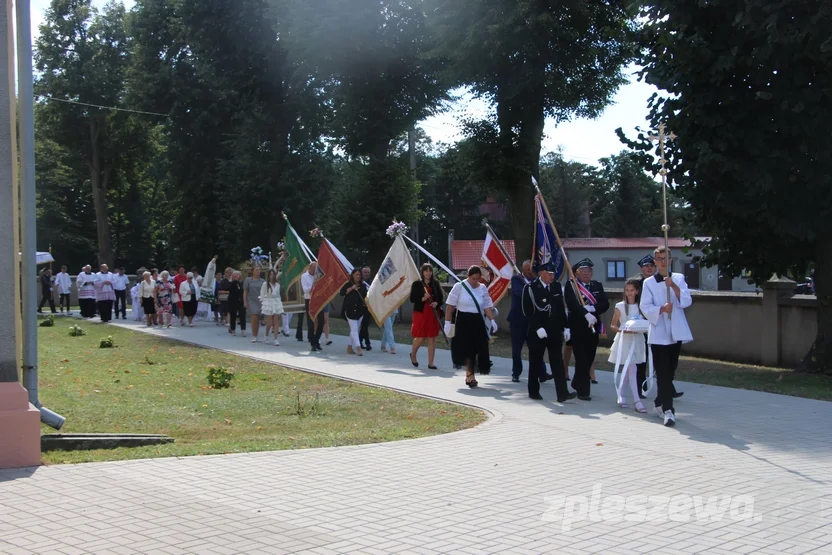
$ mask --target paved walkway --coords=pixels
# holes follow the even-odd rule
[[[281,348],[232,337],[213,324],[155,333],[290,366],[483,407],[493,417],[478,428],[444,436],[376,445],[231,455],[56,466],[0,472],[0,553],[219,553],[610,553],[832,553],[832,403],[686,383],[679,386],[686,394],[677,407],[679,422],[675,429],[664,428],[656,417],[616,408],[610,373],[600,372],[592,402],[555,403],[551,382],[544,389],[544,403],[528,400],[524,383],[510,383],[508,360],[496,358],[494,375],[479,377],[480,389],[465,388],[463,373],[452,373],[448,351],[437,352],[438,372],[420,368],[410,366],[404,345],[396,357],[374,350],[362,358],[346,356],[343,337],[322,353],[310,354],[305,344],[287,339]]]

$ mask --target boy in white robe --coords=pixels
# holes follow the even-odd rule
[[[648,337],[658,389],[655,405],[656,412],[663,418],[665,426],[674,426],[676,421],[673,403],[674,393],[673,380],[678,362],[682,343],[691,342],[693,338],[685,316],[684,309],[692,305],[692,298],[683,274],[668,272],[671,265],[671,252],[663,247],[659,247],[654,252],[654,259],[659,272],[654,276],[644,280],[640,307],[641,311],[651,323]],[[668,302],[668,290],[670,290],[670,302]]]

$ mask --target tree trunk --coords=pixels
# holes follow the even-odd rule
[[[90,141],[91,153],[89,164],[96,222],[98,245],[98,264],[113,264],[113,254],[112,241],[108,216],[107,191],[110,174],[110,169],[102,170],[102,165],[100,157],[100,148],[101,122],[95,118],[90,121]]]
[[[523,96],[522,107],[514,106],[510,108],[498,106],[498,118],[504,160],[506,165],[503,177],[508,195],[515,245],[517,264],[530,257],[533,251],[534,229],[534,202],[535,190],[531,181],[532,176],[539,179],[540,159],[540,152],[545,121],[544,104],[545,87],[540,82],[533,93]],[[518,110],[522,113],[520,122],[515,122],[513,117],[508,115]],[[512,140],[515,124],[519,124],[519,135],[516,142]]]
[[[817,334],[814,342],[808,353],[798,367],[797,372],[804,373],[832,375],[832,233],[820,234],[817,239],[815,250],[816,254],[814,280],[815,289],[818,307],[817,318]]]

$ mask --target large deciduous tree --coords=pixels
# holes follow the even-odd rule
[[[129,38],[125,29],[125,10],[123,4],[111,1],[100,13],[92,7],[90,0],[53,0],[46,12],[35,47],[34,62],[39,74],[35,84],[35,93],[53,99],[37,112],[42,121],[38,128],[49,132],[49,138],[76,159],[84,161],[92,195],[95,221],[99,262],[115,263],[108,195],[124,162],[127,147],[141,141],[141,127],[133,123],[129,113],[94,107],[123,107],[126,70],[129,63]]]
[[[832,373],[832,140],[827,127],[832,115],[832,3],[820,0],[766,0],[690,2],[659,0],[643,3],[643,79],[670,94],[651,101],[650,120],[654,127],[661,122],[678,135],[669,152],[670,179],[696,210],[700,226],[713,237],[705,250],[705,263],[718,264],[722,271],[736,275],[746,268],[758,284],[777,274],[801,275],[814,262],[818,309],[818,335],[800,370]],[[645,151],[652,150],[643,134],[629,144]]]
[[[367,262],[380,263],[389,247],[389,238],[382,233],[394,217],[414,225],[418,200],[418,185],[410,174],[407,161],[395,151],[395,141],[416,123],[432,113],[444,96],[444,89],[438,78],[438,62],[423,56],[430,46],[422,3],[403,0],[320,0],[316,2],[293,1],[290,44],[293,59],[327,84],[327,103],[332,109],[332,137],[349,159],[350,187],[342,190],[333,209],[330,223],[346,248],[356,252]]]
[[[621,67],[631,59],[633,22],[622,3],[614,0],[570,0],[554,3],[535,0],[426,0],[428,16],[439,39],[435,55],[447,61],[449,83],[468,86],[478,96],[490,102],[496,110],[493,119],[472,127],[469,136],[477,139],[490,154],[493,184],[505,192],[509,200],[515,240],[522,244],[532,244],[533,194],[531,177],[539,175],[540,150],[546,116],[562,123],[574,117],[595,117],[608,105],[615,90],[625,81]]]
[[[291,33],[286,24],[286,2],[205,0],[137,0],[131,28],[135,43],[134,63],[131,67],[131,95],[142,108],[169,114],[166,126],[167,162],[171,185],[168,195],[179,209],[173,214],[175,235],[170,238],[172,255],[189,264],[203,263],[216,253],[229,265],[245,260],[252,245],[274,250],[284,226],[280,213],[285,210],[296,220],[309,221],[321,203],[331,161],[321,137],[325,134],[322,89],[314,76],[303,72],[287,57],[287,40]]]

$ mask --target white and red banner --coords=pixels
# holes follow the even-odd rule
[[[352,265],[344,256],[328,239],[324,238],[320,247],[317,262],[316,279],[310,294],[309,315],[314,321],[322,310],[339,294],[341,289],[349,280],[350,273],[353,269]]]
[[[489,228],[487,232],[481,260],[483,264],[490,272],[490,279],[487,280],[488,292],[495,306],[508,290],[511,279],[514,274],[514,266],[499,240]]]

